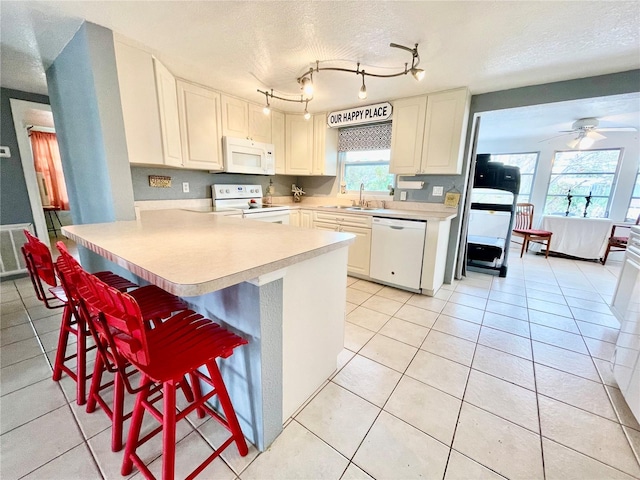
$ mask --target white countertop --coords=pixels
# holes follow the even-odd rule
[[[62,228],[63,233],[77,243],[123,267],[142,278],[178,296],[197,296],[234,285],[346,246],[353,242],[354,235],[346,233],[336,233],[263,222],[248,222],[241,219],[179,210],[146,211],[140,220],[108,223],[66,226]]]
[[[290,206],[290,208],[321,211],[330,213],[343,214],[366,215],[376,217],[395,218],[412,220],[435,221],[443,221],[455,218],[457,215],[456,211],[438,211],[416,210],[407,210],[379,208],[362,210],[353,210],[349,207],[335,208],[336,207],[314,205],[295,204]]]

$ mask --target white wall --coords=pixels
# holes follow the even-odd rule
[[[478,143],[478,153],[489,153],[493,154],[512,153],[539,152],[538,165],[532,190],[531,201],[536,207],[536,216],[534,224],[538,221],[543,212],[548,185],[550,180],[552,163],[556,151],[569,149],[566,144],[575,137],[568,135],[545,141],[549,137],[535,138],[527,138],[491,139],[487,140],[483,139],[481,130]],[[624,221],[638,170],[640,154],[640,146],[638,132],[606,132],[606,139],[596,142],[592,148],[602,149],[607,148],[623,148],[619,168],[619,172],[613,194],[609,217],[616,222]]]

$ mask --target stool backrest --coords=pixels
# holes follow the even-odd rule
[[[514,229],[531,229],[532,224],[533,220],[534,210],[534,205],[530,203],[516,203],[516,212],[514,225]]]
[[[140,309],[134,298],[111,287],[82,269],[79,273],[79,284],[78,291],[82,302],[86,305],[88,312],[98,312],[94,319],[94,324],[100,337],[106,341],[114,356],[121,355],[127,360],[135,364],[145,366],[149,364],[149,353],[144,323]]]

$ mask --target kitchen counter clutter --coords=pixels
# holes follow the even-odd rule
[[[282,431],[283,423],[336,371],[338,355],[343,348],[348,246],[354,240],[351,234],[297,229],[280,225],[179,210],[142,211],[139,220],[63,227],[63,233],[79,244],[127,269],[141,278],[183,297],[192,308],[248,340],[242,355],[235,355],[221,362],[221,370],[244,434],[259,450],[264,451]]]

